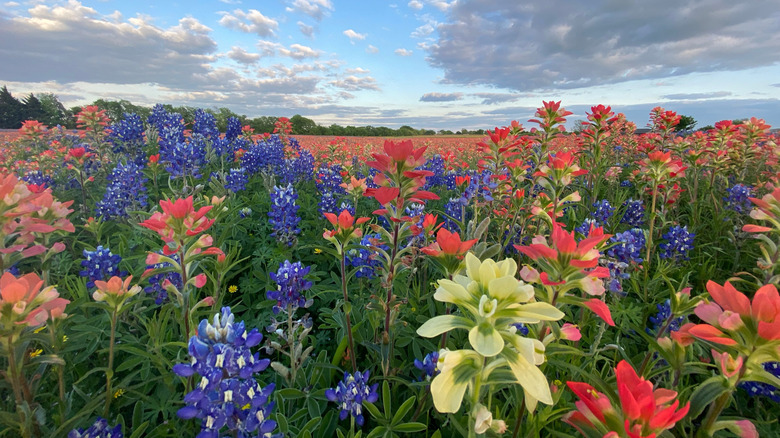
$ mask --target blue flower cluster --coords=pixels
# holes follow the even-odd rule
[[[248,176],[245,167],[240,167],[238,168],[231,168],[228,173],[226,177],[226,181],[225,188],[235,193],[245,190],[246,186],[248,182]]]
[[[81,265],[84,269],[79,272],[79,275],[87,278],[86,288],[94,288],[94,280],[106,281],[113,276],[126,277],[128,272],[119,270],[119,264],[122,259],[119,255],[112,254],[109,248],[104,248],[101,244],[93,251],[83,250],[83,255],[85,259],[81,261]]]
[[[176,144],[185,142],[184,131],[184,125],[182,116],[178,113],[168,113],[160,103],[153,107],[152,112],[147,119],[147,123],[157,129],[159,146],[161,156],[167,155],[169,149],[173,148]]]
[[[55,183],[54,179],[48,175],[44,175],[41,171],[38,170],[34,171],[28,171],[21,179],[29,184],[33,184],[47,188],[52,188]]]
[[[574,231],[580,234],[586,238],[589,237],[590,232],[592,227],[599,227],[598,222],[594,219],[590,218],[586,218],[579,226],[575,227]]]
[[[425,381],[429,381],[439,373],[438,367],[439,351],[433,351],[425,356],[422,361],[415,358],[414,362],[414,366],[418,369],[424,372]]]
[[[260,172],[277,173],[276,169],[284,166],[284,146],[278,136],[271,136],[270,138],[250,145],[244,154],[241,159],[241,165],[246,168],[248,172],[251,176]]]
[[[413,203],[405,208],[404,213],[405,215],[410,217],[418,228],[418,229],[422,230],[425,214],[424,210],[425,206],[424,204]],[[411,236],[405,246],[419,246],[424,245],[425,239],[425,235],[422,233],[416,236]]]
[[[606,264],[610,274],[610,277],[608,281],[608,287],[611,292],[616,293],[620,295],[624,295],[622,284],[622,281],[630,278],[630,275],[627,271],[628,263],[610,260]]]
[[[124,164],[119,162],[108,178],[108,182],[103,199],[96,204],[96,215],[106,220],[116,218],[125,218],[129,216],[128,211],[133,210],[138,210],[147,206],[148,195],[144,186],[147,180],[143,173],[143,167],[131,162]]]
[[[194,113],[193,133],[202,135],[204,137],[214,139],[219,137],[219,133],[216,122],[216,119],[214,115],[199,108]]]
[[[275,403],[269,400],[275,385],[270,383],[263,389],[255,379],[255,375],[266,369],[270,363],[270,359],[259,359],[259,353],[252,353],[251,348],[259,345],[264,336],[256,329],[246,332],[244,321],[235,324],[230,307],[223,307],[220,314],[215,315],[212,323],[205,319],[200,322],[196,335],[190,338],[188,348],[191,359],[190,364],[178,364],[173,367],[174,374],[184,377],[190,377],[197,373],[201,377],[195,388],[184,397],[185,407],[178,410],[177,415],[184,420],[195,418],[201,419],[201,431],[198,438],[219,438],[221,429],[225,427],[239,437],[245,438],[262,436],[268,438],[276,427],[276,422],[268,419]]]
[[[368,385],[369,371],[367,370],[362,373],[357,370],[353,376],[345,371],[343,380],[339,382],[336,388],[326,390],[325,395],[327,399],[338,404],[341,409],[339,416],[340,420],[345,420],[350,414],[354,419],[358,426],[363,426],[365,421],[362,411],[362,402],[375,403],[378,399],[377,384]]]
[[[695,234],[688,231],[686,226],[682,227],[678,226],[674,226],[666,233],[661,236],[667,241],[659,245],[660,255],[661,259],[685,260],[689,260],[688,252],[694,248],[693,243]]]
[[[740,214],[747,214],[752,210],[753,205],[749,198],[752,196],[752,187],[741,184],[737,184],[726,190],[729,196],[723,198],[726,204],[726,208]]]
[[[278,284],[277,290],[267,291],[266,297],[271,300],[275,300],[276,302],[272,309],[275,315],[282,311],[291,315],[300,307],[306,308],[311,304],[311,300],[306,299],[304,292],[312,287],[312,283],[304,278],[311,270],[310,266],[306,267],[302,266],[301,262],[290,263],[288,259],[280,264],[278,271],[269,273],[269,278]]]
[[[125,113],[122,121],[109,126],[110,133],[108,139],[113,145],[112,152],[116,154],[123,155],[129,160],[136,164],[144,166],[146,159],[143,149],[145,144],[144,135],[145,131],[143,122],[140,116],[134,113]]]
[[[429,190],[435,187],[444,186],[446,183],[446,169],[444,160],[440,154],[436,154],[425,162],[421,169],[430,171],[435,174],[426,178],[426,183],[424,187],[425,190]]]
[[[598,201],[593,204],[594,209],[589,216],[596,221],[599,226],[604,226],[613,215],[615,210],[611,205],[608,200],[604,199],[605,200]]]
[[[645,221],[644,217],[645,213],[645,209],[641,200],[637,200],[629,199],[623,203],[624,212],[620,222],[625,223],[633,227],[639,227],[643,225]]]
[[[769,398],[776,403],[780,403],[780,389],[772,385],[761,382],[747,381],[739,384],[740,387],[744,389],[752,396],[764,396]],[[764,369],[776,377],[780,378],[780,362],[766,362],[762,364]]]
[[[194,134],[189,141],[175,143],[171,148],[160,148],[160,161],[167,163],[166,170],[172,177],[181,178],[190,176],[196,179],[201,179],[200,169],[206,164],[206,138],[199,134]]]
[[[268,214],[270,222],[273,228],[271,235],[275,237],[278,242],[291,247],[297,242],[297,235],[301,231],[298,227],[300,219],[297,215],[299,208],[295,201],[299,198],[291,183],[285,187],[274,186],[274,190],[271,194],[271,209]]]
[[[346,260],[347,264],[353,267],[358,268],[356,272],[356,277],[363,277],[369,279],[375,278],[377,269],[383,265],[378,251],[368,248],[353,248],[346,252]],[[380,233],[367,233],[361,238],[360,245],[367,247],[375,247],[380,248],[385,251],[389,251],[389,246],[382,242]]]
[[[176,272],[163,272],[152,275],[149,279],[149,285],[144,288],[145,293],[150,294],[156,294],[155,303],[159,305],[166,301],[168,297],[167,291],[163,286],[166,280],[170,281],[178,290],[182,290],[183,284],[180,273]],[[173,267],[170,263],[165,262],[147,266],[147,269],[160,269]],[[179,257],[176,253],[175,255],[167,256],[179,263]],[[162,254],[162,249],[157,253]]]
[[[338,202],[346,193],[345,189],[339,186],[344,182],[341,175],[342,169],[341,164],[334,164],[330,165],[322,163],[316,173],[316,186],[321,195],[321,199],[318,205],[320,213],[331,213],[338,214],[337,208]]]
[[[648,318],[653,327],[646,328],[647,333],[652,335],[659,336],[667,334],[658,333],[660,329],[664,327],[668,319],[672,316],[670,300],[666,299],[663,303],[657,304],[658,313],[655,315]],[[684,317],[679,317],[672,320],[668,329],[669,332],[675,332],[679,330],[681,325],[684,320]]]
[[[642,263],[642,252],[645,248],[646,244],[644,232],[642,229],[635,228],[617,234],[610,239],[610,243],[617,244],[606,251],[606,254],[620,262],[628,264],[632,262],[635,263]]]
[[[82,428],[74,429],[68,433],[67,438],[123,438],[123,436],[121,424],[117,424],[114,428],[109,426],[107,420],[99,417],[91,426],[85,430]]]
[[[242,134],[242,127],[241,123],[239,119],[235,117],[229,117],[227,121],[226,132],[225,136],[228,140],[232,142],[234,140]]]
[[[460,226],[454,221],[464,222],[463,213],[464,209],[468,204],[468,200],[464,197],[449,198],[451,199],[445,204],[445,211],[444,227],[451,232],[460,232]]]

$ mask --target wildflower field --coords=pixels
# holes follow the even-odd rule
[[[650,112],[651,133],[637,135],[633,124],[603,105],[593,106],[580,132],[562,129],[569,113],[557,102],[543,102],[534,119],[493,129],[483,137],[417,137],[408,139],[291,137],[289,119],[279,118],[274,133],[254,133],[233,117],[222,134],[211,114],[199,110],[192,125],[158,105],[146,121],[132,113],[111,121],[95,106],[78,113],[79,131],[68,131],[27,120],[17,138],[0,144],[0,437],[554,437],[780,437],[780,145],[764,120],[721,121],[712,130],[677,134],[678,114],[657,107]]]

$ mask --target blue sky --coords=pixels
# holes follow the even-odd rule
[[[642,127],[647,123],[650,110],[657,105],[695,117],[701,126],[725,119],[759,117],[776,127],[780,125],[780,0],[727,1],[723,0],[590,1],[416,0],[398,2],[318,0],[238,0],[170,2],[68,0],[64,1],[8,1],[0,9],[0,81],[19,97],[29,93],[54,92],[68,107],[88,103],[98,98],[126,99],[143,106],[161,102],[211,108],[225,107],[249,117],[306,115],[320,124],[365,125],[459,130],[507,125],[512,120],[526,121],[543,100],[562,100],[565,107],[574,112],[569,121],[582,120],[592,104],[608,104]]]

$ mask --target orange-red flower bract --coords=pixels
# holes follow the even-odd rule
[[[436,257],[442,255],[446,255],[459,257],[463,257],[470,248],[476,243],[477,239],[462,241],[458,233],[456,232],[451,232],[444,228],[440,228],[437,234],[436,242],[435,242],[428,246],[420,249],[424,253]]]

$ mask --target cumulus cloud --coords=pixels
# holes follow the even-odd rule
[[[358,67],[354,68],[349,68],[345,70],[347,73],[354,74],[367,74],[371,71],[370,70],[362,68],[363,67]]]
[[[348,30],[343,31],[343,35],[347,36],[353,44],[357,41],[359,40],[363,40],[366,38],[366,34],[362,34],[358,33],[352,29],[348,29]]]
[[[352,75],[330,82],[332,86],[348,91],[371,90],[379,91],[379,89],[374,78],[369,76],[363,77],[359,77]]]
[[[563,0],[553,8],[544,3],[508,2],[501,0],[461,0],[448,4],[446,21],[438,25],[438,42],[429,46],[429,64],[444,70],[444,83],[481,84],[519,90],[550,88],[573,88],[699,72],[734,70],[770,65],[780,58],[780,39],[774,37],[780,16],[776,0],[757,0],[753,2],[738,2],[719,0],[704,3],[691,0],[661,0],[654,2],[608,2],[592,3],[575,0]]]
[[[408,4],[407,6],[413,9],[420,10],[423,8],[423,3],[417,0],[411,0]]]
[[[423,102],[444,102],[457,101],[463,99],[463,94],[458,92],[454,93],[449,93],[431,92],[429,93],[425,93],[419,100]]]
[[[405,56],[410,56],[414,53],[410,50],[408,50],[404,48],[399,48],[394,51],[394,53],[397,54],[397,55],[407,57]]]
[[[278,48],[278,53],[283,56],[289,57],[300,60],[307,58],[315,58],[319,57],[320,52],[316,50],[309,47],[298,44],[291,44],[289,49],[283,48]]]
[[[237,46],[233,46],[229,52],[227,53],[227,57],[241,64],[248,65],[253,65],[260,59],[260,55],[256,53],[252,53],[248,52],[242,48]]]
[[[416,28],[410,35],[414,38],[422,38],[426,37],[430,35],[434,32],[435,28],[433,23],[426,23]]]
[[[372,45],[368,45],[366,49],[366,52],[370,54],[375,54],[379,52],[379,49],[376,47]]]
[[[469,95],[483,99],[480,104],[485,105],[491,105],[505,103],[515,101],[521,97],[519,95],[510,93],[489,93],[486,92],[482,93],[473,93]]]
[[[248,12],[238,9],[230,13],[225,12],[221,19],[219,20],[219,24],[225,27],[248,33],[252,33],[261,36],[272,36],[278,28],[278,22],[265,16],[257,10],[251,8]]]
[[[307,15],[319,21],[330,11],[334,10],[333,3],[329,0],[294,0],[292,6],[286,10],[289,12],[297,11]]]
[[[701,100],[719,98],[730,96],[733,94],[731,92],[723,91],[718,92],[702,93],[684,93],[668,94],[661,97],[672,100]]]
[[[65,83],[78,81],[123,84],[134,84],[152,82],[162,84],[183,84],[197,75],[210,71],[209,63],[214,62],[217,45],[210,35],[211,30],[193,17],[182,18],[177,25],[164,29],[153,25],[147,17],[137,16],[124,21],[116,21],[117,15],[102,16],[94,9],[74,1],[58,6],[38,5],[28,10],[26,15],[12,16],[0,15],[0,53],[2,57],[2,80],[34,82],[53,80]]]
[[[314,32],[314,27],[306,24],[302,21],[298,21],[297,24],[302,34],[306,36],[311,38],[313,36]]]

